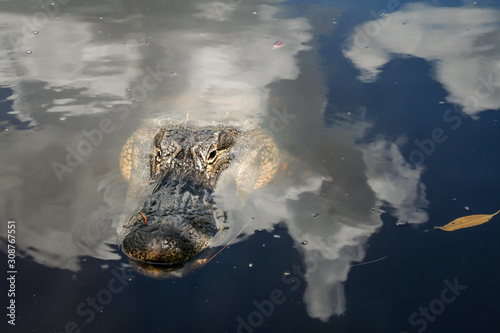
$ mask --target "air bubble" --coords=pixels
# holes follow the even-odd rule
[[[26,54],[31,55],[32,53],[32,51],[30,50],[26,50]]]

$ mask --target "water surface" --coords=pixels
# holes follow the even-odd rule
[[[185,332],[331,331],[346,332],[496,332],[498,260],[497,218],[480,227],[448,233],[432,229],[463,215],[493,213],[499,209],[498,110],[500,106],[498,49],[500,13],[496,2],[434,1],[430,2],[368,1],[293,2],[273,1],[89,1],[83,3],[58,0],[46,5],[33,1],[0,1],[0,113],[2,256],[7,260],[7,220],[16,221],[16,327],[4,322],[9,331],[60,332]],[[127,184],[120,175],[119,156],[122,145],[136,129],[157,118],[200,125],[231,124],[247,129],[261,126],[276,139],[284,158],[276,180],[241,203],[230,193],[216,193],[232,224],[223,244],[243,229],[243,233],[207,265],[179,278],[153,279],[135,271],[117,248],[116,228],[123,215]]]

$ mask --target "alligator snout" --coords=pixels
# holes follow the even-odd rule
[[[188,261],[207,248],[210,240],[207,234],[201,232],[192,226],[196,224],[193,220],[185,221],[189,217],[172,216],[158,221],[151,222],[147,225],[142,225],[136,226],[134,230],[127,234],[122,241],[122,251],[130,258],[137,261],[159,264],[179,264]],[[208,221],[204,223],[212,223]]]

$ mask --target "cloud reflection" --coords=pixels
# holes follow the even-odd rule
[[[382,18],[358,26],[346,44],[344,55],[361,71],[360,80],[373,83],[381,72],[383,66],[395,57],[410,56],[422,58],[432,63],[435,79],[441,83],[448,92],[447,101],[463,106],[465,112],[473,115],[485,110],[500,108],[500,63],[498,56],[500,29],[500,11],[484,8],[434,7],[420,3],[407,5],[400,11],[389,14]]]
[[[246,205],[228,198],[221,205],[225,204],[233,224],[227,235],[228,240],[251,218],[255,219],[242,241],[259,229],[272,230],[277,222],[284,221],[304,261],[299,267],[307,284],[304,298],[309,316],[325,321],[345,311],[345,297],[343,287],[352,263],[364,260],[366,240],[382,225],[380,211],[372,209],[383,201],[393,205],[397,218],[425,222],[426,214],[414,212],[425,207],[425,188],[420,181],[421,170],[405,165],[397,146],[382,139],[363,147],[356,143],[371,125],[363,116],[349,121],[337,121],[331,129],[323,123],[326,89],[317,65],[316,53],[307,44],[313,39],[312,26],[306,18],[286,17],[279,5],[244,3],[216,12],[211,1],[201,3],[186,1],[180,7],[154,13],[147,19],[133,14],[133,19],[151,39],[151,49],[142,53],[136,44],[129,44],[126,36],[100,43],[97,33],[103,24],[76,19],[63,18],[53,21],[34,38],[26,41],[18,48],[0,53],[0,69],[8,87],[17,95],[13,107],[20,117],[36,122],[35,111],[40,104],[48,112],[61,112],[73,116],[113,111],[105,106],[129,102],[125,93],[127,88],[139,85],[148,68],[159,64],[176,74],[152,93],[135,122],[161,116],[180,121],[189,119],[200,124],[226,122],[261,124],[275,135],[293,168],[292,174],[282,174],[280,181],[252,195]],[[111,260],[120,258],[108,245],[117,239],[110,231],[123,202],[124,184],[117,181],[116,146],[96,148],[87,162],[59,184],[50,166],[55,156],[60,156],[67,142],[76,143],[82,136],[54,125],[38,131],[36,145],[19,130],[4,140],[2,150],[9,158],[1,165],[5,171],[0,178],[1,191],[12,195],[0,198],[3,213],[19,220],[19,249],[29,252],[35,261],[48,266],[76,271],[80,269],[80,256],[90,256]],[[2,43],[10,43],[6,34],[19,31],[24,14],[0,14],[9,24],[9,30],[3,30]],[[284,122],[274,111],[266,113],[277,99],[287,106],[286,113],[294,116]],[[42,87],[40,97],[24,102],[35,83]],[[274,117],[283,122],[281,127],[272,127]],[[273,43],[283,41],[283,47],[273,50]],[[33,169],[32,165],[44,166],[43,173]],[[273,97],[280,89],[284,92],[281,98]],[[133,30],[135,25],[126,25],[120,28]],[[368,69],[370,73],[377,70],[379,64]],[[353,62],[363,64],[362,60],[353,57]],[[24,49],[34,50],[28,56]],[[259,15],[252,14],[257,7]]]
[[[423,209],[427,207],[428,202],[425,198],[425,185],[421,182],[421,178],[423,171],[423,167],[413,167],[404,159],[397,145],[384,139],[380,138],[375,141],[363,146],[363,157],[367,167],[367,171],[368,183],[375,193],[380,201],[390,204],[394,210],[391,214],[399,220],[405,221],[416,224],[428,221],[428,215]]]
[[[15,96],[13,107],[20,121],[29,121],[32,126],[38,123],[34,115],[42,110],[60,113],[65,116],[73,116],[98,113],[108,111],[111,106],[129,101],[126,90],[141,73],[139,63],[142,58],[138,45],[138,41],[131,38],[123,40],[98,40],[96,34],[97,27],[91,23],[64,17],[52,20],[39,31],[29,29],[32,16],[19,13],[0,13],[0,19],[3,24],[0,34],[0,74],[2,78],[0,86],[12,88]]]

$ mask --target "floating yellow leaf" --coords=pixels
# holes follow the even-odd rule
[[[465,228],[476,226],[487,222],[494,216],[500,212],[500,210],[495,213],[490,215],[473,215],[461,217],[456,219],[449,223],[444,226],[437,228],[446,231],[452,231]]]

